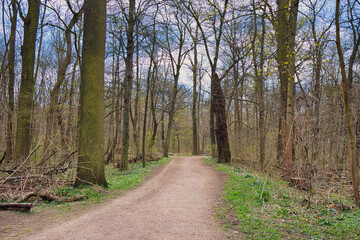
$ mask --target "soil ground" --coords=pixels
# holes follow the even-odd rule
[[[71,207],[71,213],[59,214],[58,210],[51,209],[29,214],[21,214],[10,212],[0,212],[0,239],[152,239],[157,240],[164,239],[168,240],[173,239],[191,240],[198,239],[208,239],[220,240],[229,238],[215,220],[215,208],[220,205],[224,176],[213,167],[203,161],[203,157],[174,157],[172,161],[159,169],[139,187],[105,203],[97,204],[87,207],[83,210],[76,207]]]

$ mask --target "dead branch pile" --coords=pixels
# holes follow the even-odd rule
[[[39,200],[47,202],[70,202],[83,200],[87,196],[75,196],[70,198],[58,197],[53,194],[51,194],[52,190],[64,185],[72,184],[72,178],[67,173],[74,169],[75,165],[71,160],[71,156],[77,152],[73,152],[57,163],[50,166],[44,166],[43,162],[41,162],[35,166],[27,166],[27,164],[22,163],[12,168],[8,169],[0,170],[0,172],[8,174],[8,176],[0,178],[0,200],[7,203],[2,203],[0,206],[0,210],[14,210],[27,211],[31,209],[32,205],[21,204],[24,202],[31,202]]]

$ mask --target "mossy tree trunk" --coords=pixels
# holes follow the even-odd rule
[[[36,0],[28,0],[28,11],[25,18],[22,17],[24,21],[24,32],[23,45],[21,49],[22,63],[22,68],[18,110],[16,139],[15,156],[15,161],[21,162],[29,155],[30,151],[32,138],[31,133],[31,125],[33,102],[35,81],[34,76],[35,51],[36,47],[36,38],[38,26],[40,5],[40,1]]]
[[[106,0],[84,0],[84,28],[82,57],[81,72],[80,99],[79,144],[78,149],[79,155],[78,159],[77,176],[74,186],[79,186],[83,184],[97,184],[106,187],[107,183],[105,178],[104,165],[104,86],[104,58],[105,48],[106,26]]]

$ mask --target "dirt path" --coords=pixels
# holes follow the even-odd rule
[[[215,221],[214,211],[219,199],[223,182],[220,173],[203,161],[201,157],[176,157],[155,175],[139,187],[101,206],[86,213],[77,218],[32,236],[26,239],[134,239],[164,239],[168,240],[173,239],[208,239],[220,240],[227,238]]]

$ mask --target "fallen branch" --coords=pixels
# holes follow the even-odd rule
[[[8,181],[20,180],[24,178],[42,178],[45,176],[43,175],[27,175],[29,176],[23,175],[25,176],[21,176],[9,177],[5,179],[1,179],[1,180]]]
[[[9,210],[16,211],[29,212],[33,205],[32,203],[0,203],[0,210]]]
[[[3,155],[3,156],[0,161],[0,166],[4,160],[6,156],[6,150]]]
[[[50,202],[58,202],[56,203],[65,202],[70,202],[81,201],[87,199],[87,196],[85,195],[74,196],[69,198],[61,197],[57,197],[53,195],[49,194],[45,194],[39,193],[31,192],[27,194],[17,202],[24,202],[29,201],[30,198],[35,197],[41,198],[43,201]]]
[[[59,169],[61,167],[69,160],[71,156],[78,152],[78,150],[76,150],[74,151],[68,155],[65,159],[52,169],[48,171],[45,173],[43,174],[46,175],[51,175],[57,172]],[[63,169],[62,170],[63,173],[67,170],[69,169],[67,168]]]

